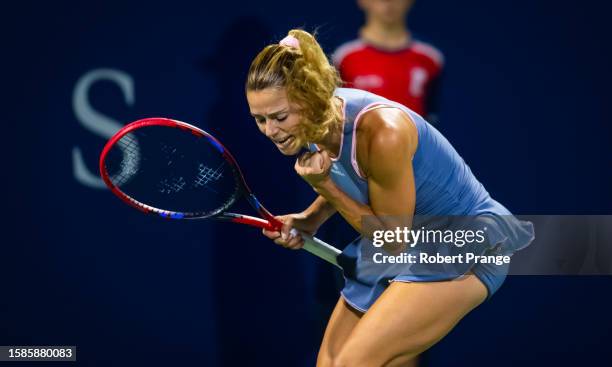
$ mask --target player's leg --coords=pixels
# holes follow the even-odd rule
[[[344,299],[340,297],[328,322],[320,349],[317,358],[317,367],[332,367],[333,358],[339,353],[341,348],[348,338],[353,329],[359,321],[363,314],[349,306]]]
[[[470,311],[486,299],[487,290],[483,283],[475,276],[471,274],[452,281],[434,282],[392,283],[376,302],[358,322],[338,354],[333,354],[333,367],[396,366],[404,366],[417,355],[430,347],[443,337]]]

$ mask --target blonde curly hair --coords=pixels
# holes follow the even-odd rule
[[[341,85],[341,79],[336,69],[331,64],[314,36],[304,30],[292,29],[287,33],[299,41],[298,48],[285,44],[272,44],[267,46],[255,57],[249,69],[245,87],[246,91],[257,91],[269,88],[285,88],[289,101],[299,106],[301,118],[300,126],[303,143],[319,141],[342,122],[342,112],[334,102],[333,97],[335,89]]]

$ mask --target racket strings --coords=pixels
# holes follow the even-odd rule
[[[177,193],[183,190],[187,183],[183,177],[177,177],[179,178],[162,179],[157,185],[160,193],[165,194],[172,194]]]
[[[223,176],[223,167],[226,163],[221,163],[216,169],[212,169],[201,162],[198,167],[198,173],[196,176],[194,183],[194,187],[200,187],[208,189],[212,189],[208,185],[208,183],[213,182],[220,180]],[[214,189],[213,192],[217,192]]]
[[[156,126],[135,129],[121,138],[109,153],[105,162],[112,183],[126,195],[136,201],[135,205],[143,204],[149,208],[182,213],[186,216],[204,217],[216,214],[228,207],[237,199],[240,187],[233,167],[210,141],[180,129]]]
[[[131,134],[127,134],[117,143],[122,153],[122,158],[120,162],[118,172],[114,172],[111,179],[116,186],[120,186],[130,181],[130,179],[138,173],[140,166],[141,155],[138,140],[136,137]]]

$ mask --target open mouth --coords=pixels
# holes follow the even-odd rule
[[[288,146],[293,140],[293,136],[289,136],[281,140],[276,140],[274,141],[276,145],[282,148],[284,148]]]

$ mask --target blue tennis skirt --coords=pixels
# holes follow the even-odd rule
[[[368,253],[371,249],[376,249],[372,244],[371,240],[363,237],[358,237],[345,248],[337,259],[343,270],[345,285],[341,293],[346,302],[354,308],[363,312],[367,311],[388,286],[391,282],[424,282],[449,281],[461,277],[470,272],[477,276],[487,289],[489,298],[501,287],[508,273],[510,263],[481,263],[463,264],[449,267],[445,264],[440,268],[433,267],[397,266],[384,266],[373,264]],[[511,256],[515,252],[529,245],[534,240],[534,232],[532,223],[518,220],[514,216],[483,215],[476,217],[479,225],[487,227],[486,245],[480,247],[478,255]]]

